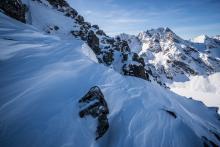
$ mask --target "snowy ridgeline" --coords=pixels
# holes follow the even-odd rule
[[[220,119],[215,109],[208,108],[203,103],[182,97],[168,90],[144,80],[132,77],[126,77],[105,66],[96,63],[91,53],[86,53],[88,49],[81,41],[72,39],[63,40],[58,37],[51,35],[46,35],[32,26],[26,25],[16,21],[0,13],[0,42],[1,46],[0,51],[0,115],[0,147],[28,147],[33,146],[37,147],[52,146],[73,147],[71,146],[84,147],[137,147],[156,146],[173,147],[180,146],[184,147],[209,145],[214,144],[219,147]],[[106,134],[99,140],[95,141],[96,120],[89,118],[81,119],[78,114],[79,110],[78,101],[93,85],[98,85],[101,89],[108,104],[110,113],[108,117],[110,127]]]
[[[159,81],[169,84],[173,82],[183,82],[188,81],[190,76],[201,75],[209,75],[220,71],[220,40],[216,37],[210,37],[203,35],[196,38],[190,41],[183,39],[174,33],[171,29],[167,28],[159,28],[157,29],[153,29],[142,32],[135,36],[124,34],[117,36],[127,41],[128,41],[129,46],[134,49],[132,50],[145,59],[145,64],[151,69],[153,77],[154,77]]]
[[[130,46],[136,50],[133,51],[146,58],[145,59],[145,62],[149,68],[150,67],[154,77],[160,81],[166,83],[169,88],[173,91],[183,96],[191,97],[191,98],[202,101],[208,106],[216,107],[220,108],[220,80],[219,76],[220,66],[220,41],[219,36],[214,37],[210,37],[203,35],[197,37],[189,41],[183,39],[176,35],[173,31],[168,28],[159,28],[157,29],[152,29],[141,33],[137,36],[135,36],[124,34],[119,35],[120,38],[127,40]]]

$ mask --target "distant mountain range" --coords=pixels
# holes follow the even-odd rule
[[[170,83],[174,81],[188,81],[189,76],[200,75],[208,75],[220,71],[220,43],[219,36],[213,37],[212,38],[205,35],[199,36],[195,38],[190,41],[183,39],[177,35],[171,30],[168,28],[160,28],[156,29],[153,29],[142,32],[137,36],[122,34],[117,37],[127,41],[129,46],[140,56],[144,58],[145,63],[152,73],[152,76],[159,81],[166,83]]]

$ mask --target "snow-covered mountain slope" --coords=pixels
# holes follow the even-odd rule
[[[200,75],[208,75],[220,71],[220,59],[217,52],[218,42],[211,39],[207,39],[207,36],[201,36],[196,39],[201,43],[194,43],[183,39],[176,35],[173,31],[168,28],[157,28],[159,29],[154,29],[143,32],[136,36],[140,43],[136,45],[141,47],[139,52],[137,52],[140,56],[144,58],[146,66],[151,69],[152,74],[154,78],[163,83],[172,83],[173,81],[180,82],[189,80],[189,76]],[[213,45],[212,51],[206,52],[206,46],[209,46],[209,49],[211,50],[211,44]],[[134,37],[134,35],[131,40],[131,45]],[[205,44],[204,41],[205,37],[206,39]]]
[[[0,50],[0,93],[1,97],[0,102],[0,146],[9,147],[13,146],[20,147],[68,146],[89,147],[96,147],[100,146],[119,147],[126,146],[130,147],[163,146],[175,147],[178,146],[220,146],[220,119],[215,109],[206,107],[203,103],[182,97],[170,91],[148,81],[141,79],[132,77],[124,76],[112,69],[97,63],[90,58],[94,56],[90,54],[85,54],[85,49],[84,42],[76,39],[65,40],[57,36],[51,35],[46,35],[40,30],[29,25],[24,24],[11,19],[3,14],[0,14],[0,42],[1,46]],[[95,121],[91,118],[81,119],[78,114],[79,110],[78,101],[93,85],[98,85],[102,90],[109,107],[109,123],[110,127],[107,133],[97,141],[94,140]]]
[[[196,37],[191,40],[192,41],[194,46],[202,52],[203,52],[210,55],[210,56],[214,57],[218,59],[220,59],[220,40],[218,35],[214,37],[210,37],[206,35],[201,35]]]
[[[202,43],[206,45],[206,49],[219,48],[220,46],[220,41],[218,36],[212,37],[210,37],[206,35],[201,35],[196,37],[190,40],[195,43]]]
[[[118,38],[119,38],[123,40],[127,41],[128,44],[131,50],[131,51],[136,52],[136,53],[141,51],[141,43],[139,39],[134,35],[129,35],[124,33],[122,34],[121,34],[115,37]]]
[[[175,92],[179,94],[184,96],[191,97],[194,99],[202,101],[207,105],[210,106],[220,107],[220,104],[218,103],[220,96],[218,93],[213,93],[213,85],[218,84],[220,79],[213,80],[212,83],[208,84],[206,79],[201,78],[202,76],[206,76],[220,71],[220,44],[217,36],[215,37],[209,37],[205,35],[198,36],[190,41],[185,40],[176,35],[173,31],[168,28],[160,28],[146,31],[141,33],[135,38],[134,36],[130,37],[127,35],[122,35],[122,37],[129,41],[131,45],[129,46],[135,45],[141,49],[136,49],[137,53],[145,59],[146,67],[150,68],[152,73],[151,75],[159,82],[164,83],[169,87]],[[212,90],[210,91],[203,91],[204,86]],[[132,41],[137,39],[138,39],[140,44],[136,45],[138,41]]]
[[[172,89],[171,90],[178,94],[189,97],[193,97],[192,98],[203,102],[208,106],[212,107],[216,107],[220,108],[220,82],[219,84],[220,78],[220,73],[216,73],[208,76],[199,76],[191,77],[189,81],[183,82],[175,82],[168,86]],[[220,114],[220,111],[219,112]]]
[[[220,40],[220,35],[217,35],[212,38],[219,40]]]
[[[43,31],[49,34],[57,35],[64,39],[72,39],[77,38],[83,40],[92,50],[95,54],[98,61],[103,64],[112,68],[122,74],[127,75],[133,76],[141,78],[148,80],[148,74],[144,67],[145,65],[142,58],[132,52],[128,45],[126,41],[121,39],[117,39],[107,36],[104,31],[100,29],[98,25],[92,25],[89,22],[85,21],[83,17],[64,0],[21,0],[26,8],[26,23],[30,24]],[[5,11],[6,14],[11,14]],[[7,8],[11,10],[11,7]]]

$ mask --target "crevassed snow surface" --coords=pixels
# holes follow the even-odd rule
[[[220,142],[212,132],[220,134],[220,124],[219,117],[215,111],[206,107],[203,103],[179,96],[168,90],[144,80],[132,77],[126,77],[119,74],[113,70],[102,65],[98,64],[85,55],[81,49],[83,44],[80,40],[62,40],[55,36],[44,35],[36,29],[32,27],[18,22],[0,14],[0,75],[0,147],[45,147],[49,146],[54,147],[71,147],[75,146],[80,147],[144,147],[149,146],[178,147],[203,146],[202,135],[216,144],[220,146]],[[96,122],[91,118],[80,119],[78,115],[79,110],[78,101],[94,84],[100,86],[103,92],[109,107],[110,111],[109,119],[110,127],[107,133],[98,141],[94,140],[95,136]],[[164,110],[168,110],[174,112],[178,118],[175,118]]]
[[[204,77],[206,76],[197,76],[191,77],[189,81],[185,82],[175,82],[170,85],[171,90],[183,96],[189,97],[193,97],[192,98],[203,102],[208,106],[216,107],[220,108],[220,73],[216,73],[211,75]]]

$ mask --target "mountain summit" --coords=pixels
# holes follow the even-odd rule
[[[192,42],[183,39],[174,33],[171,29],[167,28],[160,28],[148,30],[144,32],[139,33],[139,35],[135,37],[133,36],[129,38],[129,34],[127,39],[130,45],[128,46],[133,46],[135,45],[137,49],[135,50],[140,56],[144,58],[146,66],[150,68],[152,73],[151,75],[158,81],[165,83],[170,83],[174,81],[187,81],[190,76],[201,75],[208,75],[220,71],[220,59],[217,53],[213,53],[219,46],[217,39],[213,39],[206,36],[201,36],[196,39]]]

